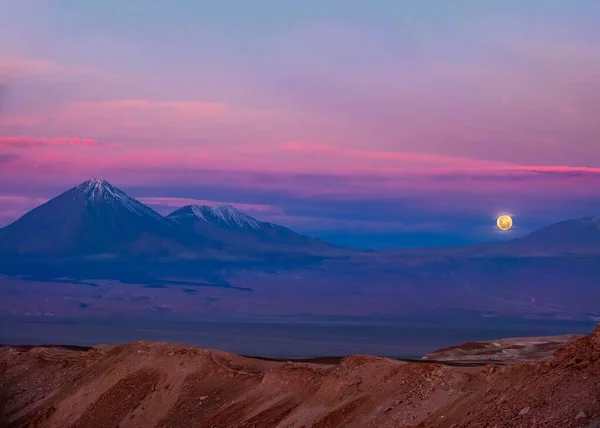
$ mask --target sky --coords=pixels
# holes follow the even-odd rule
[[[525,2],[521,0],[405,0],[202,1],[92,0],[0,0],[0,225],[6,225],[30,209],[89,178],[101,177],[165,214],[189,203],[230,203],[261,220],[270,221],[342,244],[379,248],[466,244],[475,242],[510,239],[562,219],[600,215],[600,21],[600,3],[596,0]],[[505,213],[514,216],[516,226],[506,234],[495,229],[495,217]]]

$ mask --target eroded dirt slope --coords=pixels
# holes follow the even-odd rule
[[[243,427],[421,427],[528,427],[600,427],[600,325],[592,334],[570,342],[556,351],[554,359],[500,366],[452,367],[435,363],[408,363],[389,359],[358,355],[350,356],[335,364],[265,361],[222,352],[166,343],[137,342],[120,346],[98,346],[88,350],[58,348],[0,348],[0,426],[41,428],[216,427],[220,428]]]

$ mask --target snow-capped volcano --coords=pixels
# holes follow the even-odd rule
[[[139,216],[153,218],[161,222],[165,222],[165,219],[159,214],[147,206],[137,200],[130,197],[123,191],[113,186],[104,179],[93,178],[84,182],[74,188],[73,195],[74,199],[80,198],[85,200],[86,205],[93,207],[97,207],[106,204],[127,209],[132,213]]]
[[[27,213],[13,223],[0,230],[0,253],[53,256],[110,255],[184,255],[197,254],[205,252],[226,251],[241,255],[248,251],[254,252],[266,249],[301,251],[328,249],[330,245],[320,240],[299,234],[285,227],[260,221],[229,205],[213,206],[202,206],[194,205],[181,208],[165,218],[149,207],[102,179],[90,179],[70,189]]]
[[[130,197],[124,192],[102,179],[91,179],[80,184],[32,210],[13,223],[0,230],[0,247],[21,253],[56,254],[89,254],[130,252],[139,253],[169,250],[179,246],[177,239],[178,228],[173,223],[140,202]]]
[[[193,221],[202,221],[233,229],[251,229],[258,230],[272,225],[269,223],[264,223],[259,221],[230,205],[190,205],[181,208],[172,213],[167,218],[179,222],[192,220]]]
[[[255,250],[259,248],[267,249],[281,249],[285,248],[297,251],[323,250],[332,247],[332,245],[318,239],[303,235],[283,226],[260,221],[237,209],[230,205],[191,205],[180,208],[166,217],[186,230],[213,240],[241,247],[246,247]]]

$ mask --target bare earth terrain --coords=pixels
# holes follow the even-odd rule
[[[515,338],[473,342],[438,350],[424,356],[423,360],[469,363],[508,364],[537,360],[548,360],[553,358],[556,350],[566,344],[582,337],[582,335],[568,334],[569,335],[538,337]]]
[[[0,349],[0,427],[74,428],[181,427],[396,427],[541,427],[600,427],[600,325],[590,335],[582,337],[536,338],[473,343],[431,353],[425,360],[410,362],[360,355],[343,358],[287,362],[243,357],[223,352],[167,343],[135,342],[127,345],[86,348],[66,347],[5,347]]]

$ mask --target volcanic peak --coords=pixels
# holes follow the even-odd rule
[[[94,206],[98,204],[106,204],[115,206],[119,205],[140,216],[148,216],[165,223],[165,219],[159,214],[150,208],[135,199],[130,197],[124,192],[116,187],[112,186],[108,181],[98,178],[92,178],[80,184],[73,189],[73,199],[84,198],[86,205]]]
[[[168,217],[175,220],[193,217],[208,223],[215,223],[224,225],[234,229],[251,229],[260,230],[266,224],[257,220],[252,217],[228,204],[221,205],[191,205],[183,207],[170,214]]]

